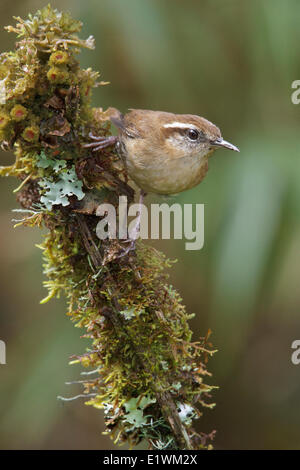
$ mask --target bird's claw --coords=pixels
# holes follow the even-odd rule
[[[128,239],[124,241],[123,242],[123,243],[127,243],[130,245],[126,248],[122,249],[122,250],[118,256],[117,258],[121,258],[129,254],[130,252],[135,250],[136,246],[136,239]]]
[[[94,151],[97,151],[116,144],[117,140],[117,136],[94,136],[90,131],[89,136],[94,142],[89,143],[82,146],[85,148],[91,148],[93,152]]]

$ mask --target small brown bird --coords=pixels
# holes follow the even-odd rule
[[[114,108],[110,108],[107,112],[111,121],[119,130],[118,136],[102,137],[90,136],[95,142],[85,145],[97,151],[111,145],[116,144],[119,154],[123,160],[129,176],[141,189],[144,193],[148,192],[171,195],[187,190],[199,184],[205,176],[208,170],[208,159],[215,150],[221,147],[240,152],[238,148],[222,138],[219,128],[204,118],[196,115],[182,114],[175,114],[166,112],[146,110],[137,110],[133,109],[124,115]]]
[[[170,195],[184,191],[198,185],[204,178],[208,170],[208,158],[218,148],[226,148],[239,152],[238,148],[222,138],[219,128],[204,118],[196,115],[183,114],[183,115],[157,111],[132,109],[124,116],[116,108],[110,108],[104,113],[119,130],[118,136],[98,137],[90,134],[91,139],[95,142],[83,145],[96,151],[100,150],[108,146],[115,145],[119,154],[123,161],[129,176],[141,188],[139,201],[140,209],[135,226],[129,236],[127,241],[131,244],[121,253],[120,258],[135,249],[135,241],[138,236],[144,195],[148,192]]]

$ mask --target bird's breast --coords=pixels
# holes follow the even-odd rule
[[[138,139],[128,139],[119,144],[122,152],[122,157],[124,161],[129,175],[137,185],[145,191],[161,194],[175,194],[184,191],[193,187],[200,183],[205,176],[208,170],[207,154],[203,155],[184,156],[180,158],[170,158],[170,156],[165,154],[158,149],[151,148],[150,151],[138,145],[139,143]]]

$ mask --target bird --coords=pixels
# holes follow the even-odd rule
[[[135,241],[138,237],[143,201],[146,194],[151,193],[163,195],[174,195],[195,187],[204,179],[208,170],[208,160],[215,150],[223,148],[239,152],[239,148],[222,138],[220,129],[210,121],[197,115],[187,114],[175,114],[170,112],[136,109],[131,109],[124,115],[115,108],[108,108],[105,114],[118,129],[118,135],[105,137],[88,134],[93,141],[83,146],[94,151],[100,151],[107,147],[114,145],[123,162],[128,175],[140,189],[139,204],[140,209],[136,224],[129,237],[130,246],[120,256],[124,256],[135,249]]]
[[[197,186],[206,176],[208,169],[208,160],[215,150],[224,148],[239,152],[239,148],[223,139],[219,128],[205,118],[190,114],[177,114],[161,111],[132,109],[124,115],[115,108],[109,108],[106,112],[112,123],[118,128],[118,135],[106,137],[89,135],[93,142],[83,146],[97,151],[101,150],[108,146],[115,145],[129,176],[144,193],[154,193],[164,195],[174,195]]]

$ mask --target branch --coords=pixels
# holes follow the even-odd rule
[[[179,449],[194,449],[185,428],[180,419],[174,399],[169,392],[164,392],[158,376],[153,373],[154,387],[156,398],[162,410],[165,419],[170,425],[173,432],[175,441]],[[150,373],[152,372],[148,369],[148,365],[143,359],[143,352],[140,352],[135,346],[134,336],[132,337],[120,315],[121,309],[115,292],[113,292],[112,300],[115,308],[105,312],[105,316],[111,321],[117,332],[120,328],[127,337],[132,348],[139,358],[142,367]],[[86,222],[85,221],[83,216],[77,216],[78,220],[79,228],[86,249],[93,261],[94,266],[98,271],[103,265],[103,261]]]
[[[42,246],[44,260],[45,286],[49,291],[44,303],[63,292],[68,300],[68,314],[76,326],[85,329],[85,336],[91,340],[91,349],[73,360],[92,370],[94,375],[78,382],[83,388],[83,393],[75,395],[88,398],[85,404],[104,409],[107,433],[117,442],[128,442],[132,446],[145,439],[152,447],[163,449],[196,449],[209,447],[205,433],[196,433],[192,426],[195,420],[201,416],[203,406],[212,407],[209,394],[214,387],[204,384],[204,378],[210,375],[206,368],[207,359],[212,353],[205,337],[196,342],[191,342],[192,334],[188,324],[189,317],[177,291],[169,284],[166,271],[172,264],[163,254],[139,241],[134,251],[120,257],[121,240],[99,241],[96,237],[96,227],[99,220],[95,214],[97,206],[103,202],[110,202],[118,210],[119,196],[126,195],[131,203],[134,198],[134,191],[130,185],[124,168],[113,148],[93,152],[84,146],[89,135],[110,136],[110,129],[106,114],[101,108],[90,109],[91,89],[98,84],[99,74],[90,69],[82,70],[74,55],[83,47],[93,47],[92,38],[84,41],[76,36],[82,25],[66,14],[62,14],[48,6],[26,20],[18,19],[18,25],[7,30],[19,34],[15,52],[0,54],[0,74],[6,77],[7,102],[0,107],[0,144],[2,148],[15,150],[16,162],[9,167],[0,168],[0,175],[18,178],[17,199],[23,208],[24,217],[18,221],[18,225],[46,227],[48,231]]]

